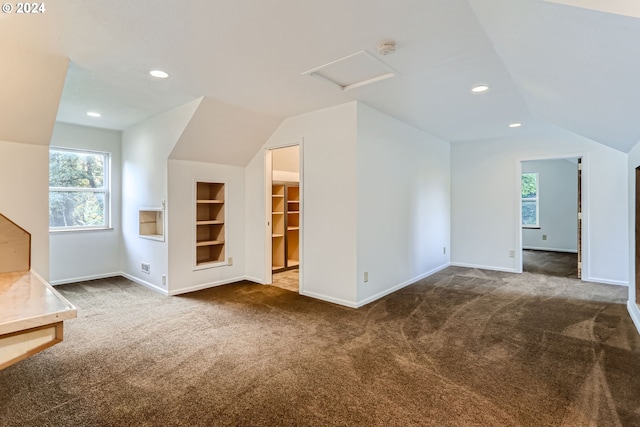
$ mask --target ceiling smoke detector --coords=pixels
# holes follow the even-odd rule
[[[387,55],[392,54],[395,52],[396,48],[396,42],[392,41],[386,41],[378,45],[378,50],[381,55]]]

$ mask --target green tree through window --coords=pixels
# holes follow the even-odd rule
[[[108,209],[109,200],[108,185],[108,177],[109,155],[105,153],[74,151],[62,149],[51,149],[49,165],[49,225],[51,229],[65,229],[104,228],[109,226]]]
[[[538,173],[523,173],[521,181],[522,216],[522,227],[538,227],[539,223],[538,212],[539,212],[538,199]]]

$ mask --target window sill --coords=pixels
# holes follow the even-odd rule
[[[49,232],[51,234],[57,234],[72,233],[81,232],[79,233],[92,232],[108,231],[112,231],[115,229],[112,227],[98,227],[96,228],[80,228],[58,229],[50,229]]]

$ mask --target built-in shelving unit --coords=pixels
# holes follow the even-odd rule
[[[224,262],[225,256],[225,184],[212,182],[196,182],[196,266],[207,265],[205,264]]]
[[[161,208],[147,208],[139,210],[139,236],[143,238],[164,241],[164,210]]]
[[[274,182],[272,186],[272,269],[274,272],[292,268],[296,268],[299,264],[299,238],[300,220],[299,222],[300,208],[299,185],[296,183]]]
[[[287,267],[297,267],[299,264],[299,241],[300,219],[300,194],[298,185],[287,185],[286,189],[287,191],[286,197],[287,203]]]

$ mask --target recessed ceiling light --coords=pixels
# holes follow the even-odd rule
[[[149,72],[150,75],[154,77],[163,79],[169,77],[169,74],[161,70],[153,70]]]
[[[489,86],[487,85],[481,84],[483,85],[477,85],[475,86],[470,90],[474,93],[480,93],[485,92],[489,90]]]
[[[86,113],[88,116],[93,117],[101,117],[101,114],[97,112],[90,111]]]
[[[522,126],[522,124],[520,123],[513,123],[509,124],[509,127],[512,128],[517,128]]]

